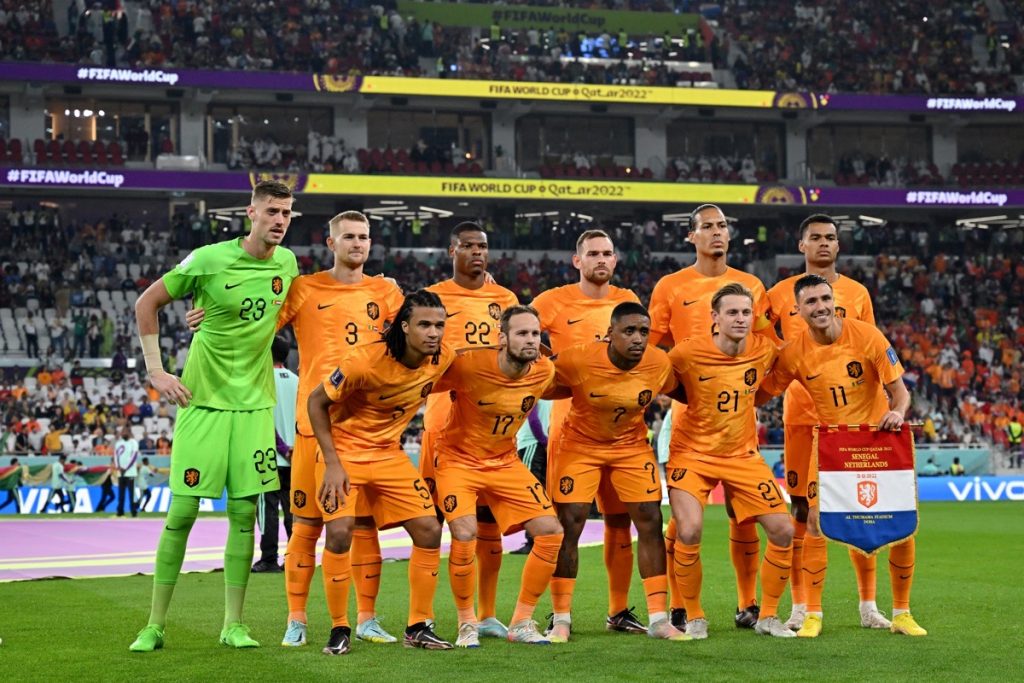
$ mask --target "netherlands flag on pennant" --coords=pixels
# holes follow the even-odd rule
[[[899,432],[882,431],[867,425],[819,425],[815,427],[814,448],[817,454],[820,524],[823,535],[827,538],[853,547],[867,554],[874,554],[888,546],[913,536],[918,529],[917,489],[913,435],[906,424]]]

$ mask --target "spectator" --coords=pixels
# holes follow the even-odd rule
[[[949,474],[952,476],[966,476],[966,471],[964,467],[960,462],[960,457],[954,457],[953,461],[950,467]]]
[[[25,320],[22,326],[22,330],[25,336],[25,341],[26,355],[30,358],[34,359],[39,357],[38,328],[34,316],[32,312],[28,312]]]

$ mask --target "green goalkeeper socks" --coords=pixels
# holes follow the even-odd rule
[[[224,557],[225,585],[225,628],[234,623],[241,621],[242,611],[254,553],[254,532],[256,513],[256,496],[244,498],[229,498],[227,504],[229,528]]]
[[[166,620],[166,615],[185,554],[188,537],[198,513],[199,498],[191,496],[181,496],[175,495],[172,499],[158,546],[155,565],[154,585],[149,623],[164,628]]]

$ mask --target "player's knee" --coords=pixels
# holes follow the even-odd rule
[[[577,537],[580,535],[585,524],[589,510],[589,505],[573,504],[564,504],[558,506],[558,519],[566,534]]]
[[[660,536],[663,523],[663,519],[660,504],[656,502],[646,502],[640,504],[636,507],[632,516],[632,522],[637,527],[638,535],[643,536],[652,534]]]
[[[533,537],[564,534],[563,528],[556,517],[552,516],[543,516],[531,520],[525,525],[527,529]]]
[[[415,546],[423,548],[431,549],[440,547],[441,537],[441,524],[433,517],[421,517],[411,520],[406,523],[405,527],[411,538]]]
[[[683,544],[688,545],[696,545],[701,542],[702,534],[702,528],[692,525],[683,525],[677,523],[677,540]]]
[[[325,549],[333,553],[345,553],[350,549],[351,543],[353,523],[353,518],[349,517],[329,521],[326,525],[325,542]]]
[[[784,547],[788,547],[792,544],[794,532],[794,526],[789,516],[781,515],[769,515],[770,520],[764,524],[765,531],[768,537],[770,542],[777,546]]]
[[[449,524],[450,533],[453,539],[463,542],[467,542],[475,540],[477,536],[477,524],[475,518],[469,516],[453,519]]]

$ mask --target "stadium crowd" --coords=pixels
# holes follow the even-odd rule
[[[1014,75],[1020,75],[1024,66],[1019,47],[1022,40],[1018,31],[1010,48],[991,47],[1005,56],[1004,61],[990,58],[980,63],[973,54],[972,44],[975,36],[991,37],[997,30],[986,3],[963,0],[898,0],[881,4],[870,0],[817,0],[794,3],[779,3],[766,0],[727,3],[721,21],[730,37],[729,62],[740,89],[797,90],[891,94],[928,94],[943,93],[987,96],[1017,94],[1018,88]]]
[[[79,4],[70,3],[65,26],[58,28],[50,2],[38,0],[0,9],[0,59],[161,68],[283,70],[337,74],[424,75],[420,59],[436,61],[434,68],[441,77],[677,86],[712,80],[711,73],[684,67],[690,60],[732,70],[739,88],[887,93],[1015,94],[1024,63],[1020,30],[1003,37],[986,4],[967,0],[900,0],[880,6],[869,0],[808,0],[794,4],[755,0],[722,2],[711,10],[695,3],[611,3],[618,8],[699,10],[719,21],[719,28],[653,36],[626,35],[613,27],[594,35],[542,27],[514,30],[497,25],[472,29],[444,26],[400,15],[392,2],[338,4],[325,0],[280,4],[144,2],[130,27],[127,15],[115,5],[78,12]],[[976,59],[971,46],[976,35],[985,41],[988,58]],[[598,57],[600,62],[577,61],[581,57]]]
[[[154,447],[167,426],[146,418],[173,417],[174,407],[161,403],[127,366],[127,359],[138,355],[131,298],[180,259],[187,249],[222,238],[217,222],[179,213],[170,230],[113,213],[108,220],[84,222],[66,219],[51,207],[18,205],[0,221],[0,262],[4,263],[0,308],[17,310],[17,327],[3,326],[4,336],[18,335],[24,350],[37,352],[43,363],[29,374],[7,367],[0,390],[0,415],[8,434],[7,447],[37,449],[54,430],[67,429],[64,447],[75,453],[108,442],[123,421],[147,426],[146,437]],[[1014,416],[1024,419],[1020,348],[1024,348],[1024,320],[1019,303],[1024,297],[1024,230],[963,230],[946,224],[937,230],[922,226],[891,224],[878,227],[859,226],[841,233],[844,254],[884,254],[847,272],[871,290],[877,318],[907,366],[907,380],[918,397],[914,407],[925,439],[936,442],[993,441],[1006,444],[1005,427]],[[491,217],[480,218],[494,246],[489,269],[495,279],[513,290],[522,302],[577,277],[570,263],[548,257],[520,262],[507,252],[519,248],[564,249],[575,243],[578,234],[592,225],[577,216],[555,222],[544,216],[518,219],[502,231]],[[402,251],[407,247],[441,245],[444,233],[440,221],[385,219],[374,224],[376,242],[367,269],[396,279],[409,291],[450,277],[451,265],[445,254]],[[658,279],[682,266],[669,255],[655,257],[654,252],[687,251],[680,227],[650,219],[609,228],[621,252],[615,280],[647,301]],[[768,227],[745,220],[733,226],[731,263],[740,269],[780,252],[789,253],[792,236],[781,223]],[[166,368],[182,368],[190,336],[182,315],[166,310],[161,321]],[[781,407],[771,403],[762,413],[765,443],[778,442]],[[328,267],[328,250],[315,248],[298,259],[301,271],[309,273]],[[109,372],[83,371],[79,359],[114,358]],[[118,268],[126,262],[136,264],[129,273]],[[49,419],[47,430],[31,422]],[[111,296],[112,292],[131,293],[124,299]],[[778,279],[793,274],[782,268]]]

